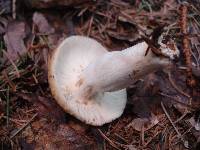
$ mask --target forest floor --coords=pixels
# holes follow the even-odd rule
[[[132,150],[141,149],[179,150],[188,149],[200,149],[200,33],[200,2],[193,0],[184,3],[174,0],[145,0],[127,1],[129,0],[89,1],[86,3],[67,6],[60,6],[45,8],[39,6],[32,8],[18,2],[15,9],[9,9],[9,5],[3,6],[5,1],[0,0],[0,8],[6,8],[0,12],[0,127],[0,149],[4,150],[9,149],[95,149],[103,150],[116,149]],[[71,35],[82,35],[92,37],[98,41],[111,51],[124,49],[135,44],[139,40],[142,31],[149,36],[154,29],[163,26],[168,27],[168,35],[175,40],[181,53],[178,62],[172,66],[170,71],[163,70],[148,75],[127,89],[128,95],[128,103],[122,116],[114,121],[100,127],[89,126],[83,123],[63,111],[56,103],[50,92],[47,77],[47,64],[48,53],[55,49],[60,42],[65,38]]]

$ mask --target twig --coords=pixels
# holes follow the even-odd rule
[[[182,120],[187,114],[188,113],[184,113],[182,116],[175,121],[174,120],[174,124],[175,124]]]
[[[88,33],[87,31],[87,36],[90,36],[92,26],[94,17],[92,16],[89,22]]]
[[[16,0],[12,0],[12,15],[13,19],[16,19]]]
[[[171,74],[169,71],[168,74],[169,80],[172,86],[180,93],[185,96],[189,98],[190,98],[192,97],[188,94],[184,92],[183,91],[182,89],[175,84],[171,76]]]
[[[99,132],[106,141],[108,141],[109,144],[115,148],[119,150],[121,149],[110,139],[99,129],[98,130]]]
[[[24,129],[33,121],[38,114],[36,114],[38,113],[34,114],[32,118],[23,126],[17,131],[12,135],[10,136],[11,140],[13,138]]]
[[[127,17],[128,22],[132,24],[140,31],[141,31],[143,35],[148,35],[146,33],[146,29],[143,28],[140,24],[136,23],[130,15],[122,11],[121,13],[120,11],[121,15],[123,15],[126,19]]]
[[[182,138],[184,136],[189,132],[190,132],[193,127],[192,125],[191,127],[182,134]],[[172,136],[172,140],[174,140],[176,138],[176,134],[173,138]]]
[[[162,108],[166,115],[168,119],[174,128],[180,138],[181,134],[180,133],[171,119],[167,111],[166,112],[166,107],[165,109],[164,105],[162,101],[161,104]]]
[[[169,132],[168,131],[166,126],[162,132],[161,141],[163,141],[163,144],[161,149],[166,149],[167,141],[167,136]]]
[[[198,66],[196,67],[199,67],[199,61],[197,57],[192,50],[191,53],[193,57],[194,58],[196,63],[194,63]]]
[[[183,136],[190,132],[193,127],[192,125],[188,130],[183,133],[182,136]]]
[[[9,91],[9,85],[8,87],[6,97],[6,123],[8,128],[9,122],[9,110],[10,104]]]
[[[171,119],[165,107],[164,106],[163,102],[161,102],[161,104],[162,108],[168,119],[172,125],[178,135],[178,139],[179,137],[185,146],[185,139],[184,141],[183,137],[176,127],[174,123]]]
[[[5,12],[5,8],[0,11],[0,15],[1,15]]]
[[[187,75],[187,83],[190,87],[194,87],[195,85],[196,84],[192,74],[192,68],[191,55],[191,51],[189,46],[190,42],[189,44],[189,39],[187,35],[187,16],[188,10],[187,5],[183,4],[182,4],[180,8],[180,15],[181,15],[180,19],[180,23],[181,31],[183,34],[183,52],[184,54],[187,67],[187,71],[186,69]]]
[[[141,143],[143,147],[145,142],[144,139],[144,124],[142,125],[141,136]]]
[[[175,132],[170,132],[171,128],[170,128],[169,132],[168,141],[168,146],[169,150],[172,150],[171,145],[172,145],[171,142],[172,144],[172,140],[173,134]]]
[[[155,135],[154,133],[154,136],[145,143],[144,146],[141,147],[144,148],[148,146],[152,141],[155,137],[156,137],[161,133],[163,132],[161,130],[159,133],[158,131]]]
[[[23,123],[19,123],[21,122],[15,119],[9,118],[9,122],[10,121],[18,125],[23,125]],[[1,118],[7,119],[7,116],[1,116]],[[24,121],[23,120],[23,122],[24,122]]]
[[[28,110],[24,112],[26,113],[29,113],[35,111],[35,108],[31,109]]]
[[[2,73],[5,79],[9,85],[12,89],[12,91],[16,91],[16,86],[9,78],[5,70],[2,72]]]
[[[186,103],[182,102],[178,100],[172,96],[166,94],[162,92],[159,92],[160,95],[170,98],[169,100],[172,101],[172,100],[180,104],[193,110],[196,110],[197,108],[190,105]]]
[[[33,73],[32,76],[36,84],[38,84],[39,83],[37,78]]]
[[[28,51],[38,49],[49,48],[47,44],[38,44],[36,45],[30,45],[28,49]]]
[[[120,135],[116,133],[113,134],[116,136],[121,140],[127,144],[128,144],[127,140]]]
[[[21,77],[20,76],[20,75],[19,71],[17,67],[11,58],[10,58],[5,50],[2,50],[4,55],[6,56],[14,68],[15,69],[17,78]]]

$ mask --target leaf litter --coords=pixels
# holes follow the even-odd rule
[[[81,5],[70,5],[70,7],[61,7],[61,2],[53,10],[51,2],[47,5],[36,3],[39,9],[31,11],[26,14],[19,11],[17,15],[25,18],[15,20],[9,19],[0,19],[0,50],[2,61],[0,79],[0,132],[1,142],[4,149],[15,149],[19,148],[26,149],[95,149],[96,146],[100,149],[198,149],[200,141],[199,136],[199,109],[200,105],[199,68],[200,59],[199,44],[200,39],[198,35],[200,31],[198,6],[191,2],[183,6],[189,10],[186,14],[187,20],[187,34],[182,32],[179,25],[180,13],[179,8],[183,5],[174,0],[160,1],[141,1],[131,2],[124,0],[111,0],[85,3]],[[127,89],[128,93],[128,103],[124,113],[120,118],[108,124],[101,127],[94,127],[86,125],[67,114],[55,103],[50,93],[47,80],[47,58],[49,53],[65,38],[74,34],[89,36],[96,39],[112,51],[121,49],[137,43],[143,33],[150,35],[155,28],[163,24],[168,27],[168,31],[169,35],[174,37],[181,51],[180,60],[168,70],[160,71],[149,75],[139,81]],[[191,63],[190,74],[196,82],[195,86],[188,86],[186,81],[188,77],[187,69],[188,65],[185,61],[184,48],[182,44],[183,39],[180,35],[187,36],[191,53],[190,59]],[[2,18],[6,16],[0,16]]]

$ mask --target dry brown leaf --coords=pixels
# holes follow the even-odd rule
[[[15,60],[21,55],[22,55],[27,52],[27,50],[24,41],[25,36],[26,38],[27,32],[26,23],[22,21],[12,21],[8,23],[6,33],[4,36],[4,40],[7,48],[7,55],[10,59]]]
[[[138,131],[140,131],[144,130],[144,131],[148,130],[157,124],[159,121],[157,117],[157,115],[156,117],[153,113],[150,118],[137,118],[132,120],[131,123],[130,122],[127,126],[127,128],[133,127],[132,128]]]
[[[33,22],[36,26],[37,24],[37,27],[40,33],[46,34],[50,34],[55,32],[54,28],[52,27],[51,26],[48,22],[48,21],[44,15],[40,13],[36,12],[33,14]]]

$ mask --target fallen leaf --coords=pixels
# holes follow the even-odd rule
[[[4,40],[7,48],[7,55],[10,59],[15,60],[21,55],[25,54],[27,52],[26,47],[24,42],[24,38],[26,37],[28,30],[25,22],[21,21],[12,21],[8,23],[6,32],[4,36]]]
[[[32,19],[34,24],[38,26],[37,27],[40,33],[46,34],[50,34],[55,32],[54,28],[49,24],[47,19],[46,18],[43,14],[36,12],[33,14],[33,19]]]
[[[150,118],[137,118],[132,120],[131,123],[128,124],[126,128],[130,128],[131,127],[136,130],[138,131],[142,131],[144,128],[144,131],[148,130],[157,124],[159,121],[157,117],[157,115],[156,117],[153,113]]]

